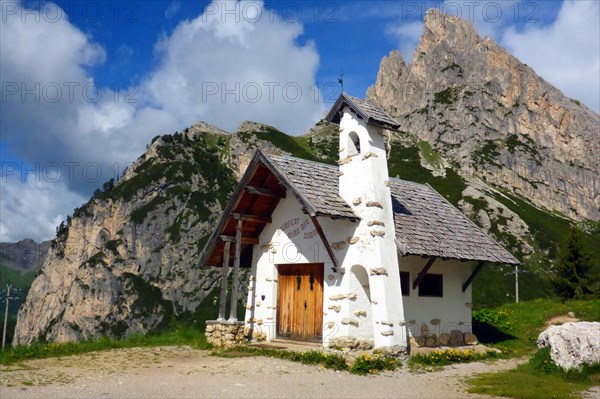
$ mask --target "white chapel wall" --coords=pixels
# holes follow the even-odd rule
[[[403,296],[404,310],[410,335],[417,337],[421,335],[421,327],[426,324],[429,332],[436,335],[449,334],[453,330],[459,330],[466,334],[472,332],[471,319],[471,305],[472,299],[471,292],[471,285],[463,294],[462,289],[463,283],[467,280],[472,271],[471,263],[463,262],[456,260],[445,260],[437,259],[427,273],[443,275],[443,297],[419,297],[418,289],[412,289],[412,283],[427,262],[427,259],[415,256],[399,257],[400,272],[410,271],[410,290],[408,296]]]
[[[342,323],[343,319],[348,318],[350,309],[344,304],[348,300],[336,298],[349,292],[349,280],[343,270],[335,270],[322,242],[309,216],[303,213],[301,204],[289,191],[287,197],[281,201],[272,215],[272,223],[266,226],[259,238],[259,245],[255,246],[251,276],[255,277],[250,283],[245,319],[247,324],[257,333],[264,332],[267,340],[275,339],[276,332],[277,281],[278,277],[276,264],[324,263],[323,312],[323,339],[325,344],[330,338],[341,335],[348,335],[349,326]],[[347,244],[341,245],[353,231],[355,224],[346,220],[337,220],[321,217],[319,221],[323,228],[339,259],[344,259]]]

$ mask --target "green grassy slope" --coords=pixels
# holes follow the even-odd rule
[[[9,307],[7,329],[7,334],[6,341],[9,345],[12,340],[13,332],[15,327],[18,310],[22,302],[26,297],[28,291],[38,271],[36,270],[24,273],[0,263],[0,290],[5,290],[8,283],[14,288],[20,289],[20,291],[12,291],[11,296],[20,298],[9,303]],[[3,323],[5,308],[5,303],[3,300],[0,304],[0,311],[1,317],[0,319]],[[4,300],[6,292],[4,293],[0,299]]]

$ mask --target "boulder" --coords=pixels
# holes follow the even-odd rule
[[[440,345],[444,346],[448,344],[450,340],[450,336],[447,334],[441,334],[439,337],[439,341]]]
[[[478,344],[478,340],[475,334],[469,333],[464,333],[463,336],[463,340],[466,345],[476,345]]]
[[[449,337],[449,342],[450,346],[461,346],[464,344],[463,335],[462,331],[458,330],[452,330]]]
[[[579,369],[584,364],[589,364],[600,363],[600,322],[570,322],[562,325],[549,327],[538,336],[537,344],[539,348],[546,347],[550,347],[550,354],[553,361],[560,367],[566,370]]]
[[[409,339],[409,346],[412,348],[416,348],[420,347],[420,346],[417,341],[417,338],[416,338],[412,336]]]

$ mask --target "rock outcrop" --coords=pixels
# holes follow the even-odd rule
[[[426,13],[424,32],[410,65],[405,62],[399,52],[394,51],[382,60],[376,83],[367,91],[367,96],[397,118],[402,130],[430,143],[432,147],[460,170],[462,176],[476,176],[496,186],[514,191],[541,207],[559,212],[573,219],[600,219],[600,160],[597,155],[600,151],[600,116],[576,100],[568,98],[488,37],[481,38],[469,22],[431,10]]]
[[[566,370],[580,369],[583,364],[591,365],[600,363],[600,322],[571,322],[556,326],[551,326],[539,335],[537,342],[538,348],[549,347],[552,360],[560,367]]]
[[[59,228],[39,276],[35,279],[20,311],[14,337],[14,344],[27,344],[38,341],[75,341],[106,336],[118,338],[137,333],[144,333],[167,323],[174,317],[194,319],[194,311],[220,279],[220,271],[200,268],[197,262],[213,226],[225,205],[236,182],[230,146],[238,138],[209,125],[201,123],[173,135],[157,136],[144,154],[128,169],[118,183],[106,182],[103,192],[97,191],[92,199],[74,212]]]

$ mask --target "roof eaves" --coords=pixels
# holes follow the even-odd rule
[[[209,253],[211,253],[215,246],[218,238],[227,223],[228,216],[238,203],[248,182],[258,167],[259,161],[263,152],[258,148],[248,165],[248,166],[224,210],[218,223],[206,244],[198,263],[201,267],[205,266]]]
[[[372,123],[370,124],[376,123],[371,116],[370,116],[363,110],[361,106],[354,101],[354,99],[349,96],[345,93],[342,93],[342,95],[345,99],[347,103],[360,118],[364,119],[367,123]]]
[[[344,101],[344,93],[342,93],[337,99],[333,106],[332,107],[329,111],[325,118],[325,120],[331,122],[336,123],[335,120],[337,119],[338,113],[341,109]]]

